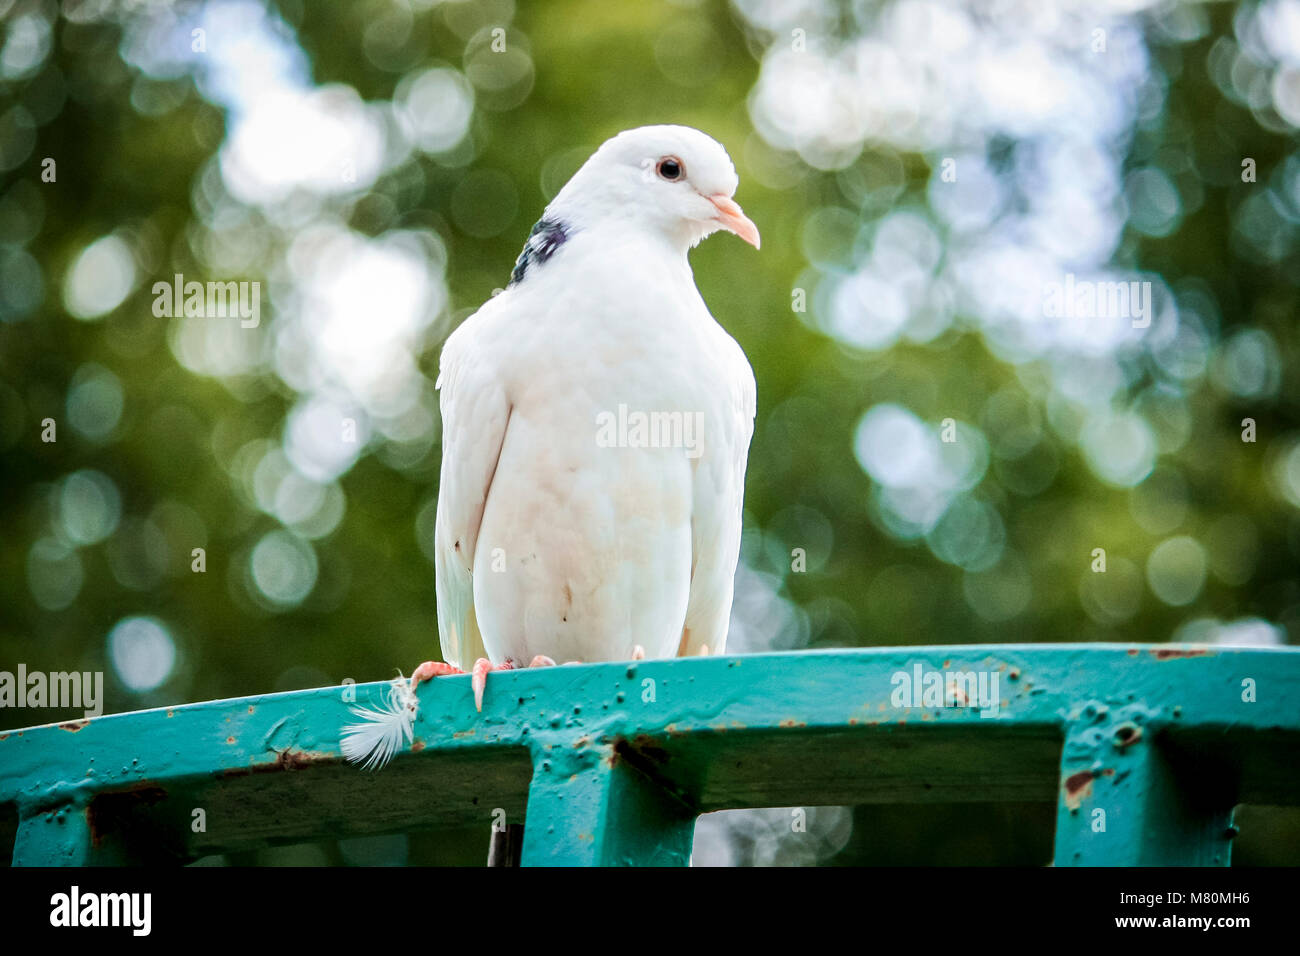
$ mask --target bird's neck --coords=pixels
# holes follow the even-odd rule
[[[575,227],[573,232],[574,252],[573,261],[614,273],[660,273],[667,279],[694,283],[688,256],[691,244],[688,237],[666,235],[656,230],[630,228],[622,224],[602,222],[583,228]]]

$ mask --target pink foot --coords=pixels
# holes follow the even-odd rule
[[[539,654],[534,657],[528,667],[535,667],[556,666],[556,662],[552,658]]]
[[[515,664],[508,660],[503,665],[495,665],[489,660],[485,658],[480,658],[475,663],[472,669],[472,684],[477,712],[481,712],[483,695],[485,691],[487,674],[491,671],[515,669]]]
[[[644,649],[641,645],[634,645],[631,657],[632,660],[640,660],[645,659],[646,653]]]
[[[409,687],[412,692],[417,689],[420,683],[430,680],[434,677],[461,674],[465,673],[458,668],[445,662],[425,661],[416,668],[411,677]]]

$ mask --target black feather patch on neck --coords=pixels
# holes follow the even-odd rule
[[[534,225],[512,271],[509,285],[513,286],[523,280],[530,267],[544,264],[568,238],[568,230],[563,223],[555,219],[543,218]]]

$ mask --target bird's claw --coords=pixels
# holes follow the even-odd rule
[[[481,713],[482,703],[486,685],[486,678],[489,671],[495,669],[491,661],[485,658],[479,658],[472,667],[472,685],[476,707],[476,711]]]
[[[450,664],[439,661],[425,661],[416,668],[409,681],[409,690],[414,692],[422,682],[430,680],[435,677],[459,674],[464,674],[462,670]]]

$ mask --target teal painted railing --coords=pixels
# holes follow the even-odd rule
[[[17,812],[14,863],[36,865],[182,860],[261,846],[379,833],[525,820],[523,864],[686,864],[697,814],[723,808],[982,801],[1057,801],[1056,864],[1229,864],[1235,806],[1242,803],[1294,805],[1300,801],[1300,650],[1080,644],[894,648],[649,661],[497,672],[489,677],[482,714],[475,712],[468,677],[439,678],[421,687],[414,743],[381,772],[367,773],[342,761],[338,733],[352,719],[341,687],[193,704],[0,733],[0,805]],[[377,701],[386,683],[355,686],[357,702]],[[932,673],[945,675],[940,696],[923,697]]]

